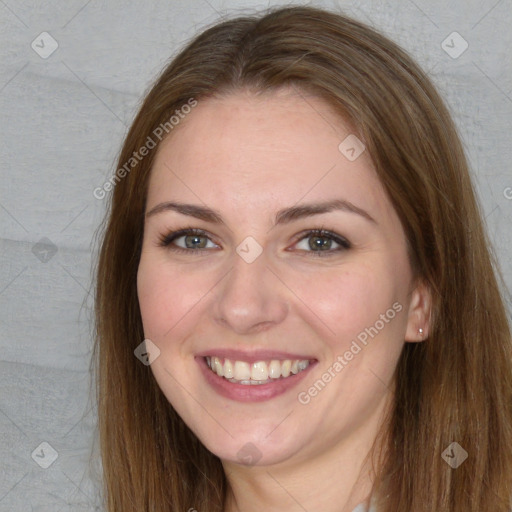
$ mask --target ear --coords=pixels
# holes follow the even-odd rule
[[[423,280],[419,280],[411,295],[408,311],[408,316],[407,327],[405,337],[405,342],[420,342],[425,340],[429,337],[432,298],[430,289]]]

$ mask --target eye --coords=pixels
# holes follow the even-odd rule
[[[302,233],[302,235],[294,245],[300,251],[322,257],[331,255],[351,248],[350,242],[343,237],[333,232],[322,229],[314,229]],[[161,236],[159,242],[159,246],[166,247],[175,252],[187,253],[188,254],[195,253],[197,254],[212,248],[218,248],[219,246],[213,243],[208,233],[203,230],[195,228],[186,228]],[[208,248],[208,243],[212,244]],[[333,248],[333,244],[338,247]]]
[[[176,252],[181,252],[185,253],[198,252],[212,248],[213,247],[207,247],[208,242],[210,242],[214,245],[213,249],[217,247],[209,238],[208,234],[202,230],[194,228],[187,228],[164,235],[160,239],[159,245],[166,247]]]
[[[299,250],[312,253],[316,256],[330,256],[338,252],[352,248],[349,241],[343,237],[332,232],[322,229],[314,229],[306,232],[295,245]],[[339,246],[333,248],[333,244]],[[298,246],[302,243],[302,247]]]

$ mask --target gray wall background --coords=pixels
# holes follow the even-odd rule
[[[93,192],[111,173],[124,136],[143,95],[166,62],[196,32],[225,14],[250,13],[269,4],[263,2],[210,0],[133,2],[94,0],[52,1],[44,2],[6,0],[0,1],[0,159],[1,185],[0,208],[0,461],[0,511],[99,511],[99,465],[95,435],[95,404],[89,393],[91,378],[89,367],[91,352],[91,267],[94,257],[93,236],[103,217],[106,201],[94,198]],[[512,206],[511,136],[512,126],[512,0],[455,0],[341,1],[315,1],[308,4],[341,10],[383,31],[409,51],[432,77],[450,106],[463,138],[488,227],[509,290],[512,284],[511,234]]]

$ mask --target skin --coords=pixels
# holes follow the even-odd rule
[[[138,292],[145,336],[160,348],[160,355],[150,367],[165,396],[204,445],[222,460],[230,486],[226,511],[289,510],[350,511],[371,492],[372,477],[365,460],[393,398],[393,373],[405,342],[419,342],[428,335],[430,293],[412,277],[402,226],[376,175],[367,151],[350,162],[337,147],[353,131],[323,100],[288,89],[258,95],[245,90],[200,102],[160,145],[150,179],[146,212],[169,200],[214,208],[222,215],[226,225],[212,223],[169,210],[147,216],[138,275]],[[199,352],[218,347],[241,349],[274,349],[311,355],[319,362],[296,388],[266,402],[242,403],[218,395],[205,380],[194,357]],[[308,404],[299,403],[297,393],[308,390],[351,345],[356,336],[377,321],[396,302],[403,307]],[[283,207],[341,198],[366,211],[376,222],[354,213],[336,210],[273,227],[274,214]],[[187,254],[159,245],[160,237],[189,226],[207,231],[206,250],[189,249]],[[304,231],[317,228],[329,229],[351,241],[351,248],[337,252],[338,243],[324,239],[330,254],[319,258]],[[247,236],[252,236],[264,250],[254,262],[248,264],[235,250]],[[236,456],[247,443],[255,444],[261,457],[255,464],[243,465]],[[184,248],[184,237],[173,242]]]

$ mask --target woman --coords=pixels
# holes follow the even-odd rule
[[[405,512],[509,510],[512,485],[512,387],[511,334],[467,165],[453,122],[430,81],[399,47],[363,24],[317,8],[293,7],[220,23],[197,36],[169,65],[148,94],[126,138],[120,159],[98,266],[96,308],[99,418],[107,511],[205,511],[300,510]]]

